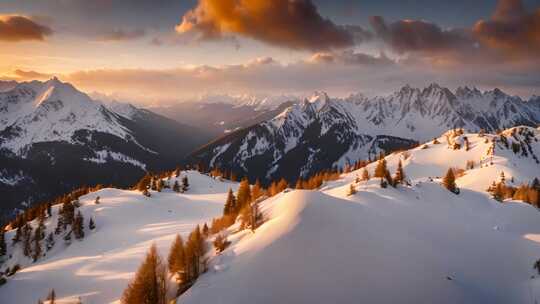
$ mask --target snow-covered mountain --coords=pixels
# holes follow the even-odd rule
[[[248,128],[237,131],[210,144],[197,151],[192,155],[195,162],[201,161],[209,166],[232,170],[251,177],[260,176],[268,178],[285,177],[289,180],[295,180],[298,176],[305,177],[323,169],[335,166],[343,167],[360,159],[372,159],[382,151],[388,152],[409,147],[416,142],[426,141],[451,128],[462,128],[466,130],[476,132],[483,129],[489,132],[519,125],[537,126],[540,122],[540,99],[532,97],[528,102],[516,96],[510,96],[497,89],[481,93],[478,89],[460,88],[453,92],[436,84],[431,84],[428,88],[420,89],[407,86],[388,96],[369,98],[359,94],[344,98],[330,98],[326,93],[317,93],[287,108],[277,116]]]
[[[210,235],[206,241],[208,269],[187,291],[177,298],[176,303],[395,303],[534,303],[540,299],[540,279],[534,265],[540,257],[540,214],[535,206],[511,199],[498,202],[486,190],[493,181],[499,182],[503,172],[508,186],[528,184],[540,174],[540,128],[516,127],[494,134],[448,132],[416,148],[391,154],[384,158],[391,173],[402,162],[407,183],[381,189],[380,179],[359,180],[363,169],[341,175],[337,180],[325,182],[319,190],[287,190],[257,203],[262,214],[261,225],[253,231],[241,228],[238,222],[222,232],[232,244],[219,254],[211,244],[216,235]],[[168,184],[188,176],[191,187],[186,193],[176,193],[169,189],[152,191],[149,198],[136,191],[104,189],[81,197],[79,209],[87,220],[91,217],[96,221],[96,230],[85,228],[86,236],[67,245],[58,234],[54,247],[35,263],[22,255],[22,244],[8,245],[8,258],[0,270],[19,264],[22,268],[0,287],[0,298],[9,302],[34,303],[52,288],[63,303],[113,303],[117,302],[151,243],[155,242],[161,255],[166,256],[175,234],[180,233],[185,241],[192,228],[220,214],[229,188],[236,190],[237,184],[185,170],[179,177],[164,177]],[[449,191],[441,184],[441,178],[449,168],[455,168],[459,195]],[[44,221],[48,233],[55,228],[58,209],[53,207],[52,216]],[[175,299],[177,282],[170,279],[170,297]],[[365,167],[373,175],[377,162]],[[17,231],[6,232],[6,240],[11,240]],[[100,195],[99,205],[93,202]],[[351,185],[357,192],[351,194]]]
[[[274,96],[266,95],[205,95],[195,99],[169,105],[150,107],[151,110],[172,119],[192,125],[211,132],[217,137],[235,130],[251,126],[253,125],[272,118],[289,106],[299,101],[299,97],[283,95]]]
[[[69,191],[72,187],[100,183],[111,183],[119,186],[131,184],[147,170],[160,170],[173,167],[179,163],[185,155],[211,138],[208,134],[192,127],[181,124],[146,110],[137,108],[129,104],[113,103],[104,103],[94,100],[68,83],[54,78],[45,82],[36,81],[19,83],[11,89],[0,93],[0,184],[0,188],[7,197],[0,208],[4,210],[16,207],[22,202],[30,203]]]

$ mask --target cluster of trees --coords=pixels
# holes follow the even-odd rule
[[[143,262],[138,269],[135,276],[124,291],[121,299],[121,303],[126,304],[138,304],[142,303],[163,304],[167,304],[168,279],[169,275],[174,276],[179,284],[177,294],[180,294],[192,286],[201,273],[205,272],[207,267],[207,262],[204,257],[207,250],[206,241],[209,230],[205,224],[206,229],[202,229],[198,226],[190,233],[185,243],[180,235],[177,235],[170,248],[167,262],[164,262],[158,252],[155,243],[151,246]]]
[[[164,172],[160,174],[154,174],[148,173],[139,180],[133,188],[136,190],[140,191],[146,196],[151,197],[149,190],[160,192],[165,188],[171,188],[170,184],[170,180],[173,175],[178,178],[180,175],[180,169],[170,172]],[[188,191],[190,185],[189,184],[188,177],[184,176],[181,180],[181,184],[179,184],[176,178],[171,189],[176,192],[181,193]]]
[[[511,198],[511,199],[523,201],[536,207],[540,207],[540,182],[538,178],[533,179],[531,183],[527,184],[523,184],[517,187],[514,187],[506,184],[506,180],[503,172],[502,171],[500,180],[498,183],[494,182],[492,184],[487,190],[493,197],[495,199],[502,202],[503,200]]]
[[[384,157],[384,154],[381,154],[373,175],[375,177],[381,180],[380,184],[382,188],[386,188],[389,184],[393,187],[397,187],[397,185],[407,183],[405,173],[402,164],[401,160],[399,160],[397,169],[393,177],[390,172],[387,168],[387,163]],[[365,168],[362,174],[364,179],[369,179],[369,173]]]
[[[312,190],[317,189],[321,187],[325,181],[330,181],[339,179],[340,171],[334,170],[320,172],[307,179],[303,180],[304,179],[298,179],[295,186],[296,189],[301,189]],[[285,189],[278,189],[278,193]],[[355,166],[355,167],[359,165],[359,161]]]
[[[76,239],[81,239],[85,237],[84,224],[84,217],[80,211],[75,212],[78,207],[78,200],[68,201],[69,196],[64,196],[62,205],[58,210],[57,224],[55,229],[47,234],[47,230],[45,224],[45,220],[52,217],[52,210],[48,204],[48,208],[36,208],[38,214],[34,224],[32,221],[24,221],[25,217],[19,217],[13,222],[15,233],[11,241],[13,247],[20,243],[22,247],[22,251],[24,256],[31,258],[34,262],[44,255],[45,251],[51,250],[56,243],[55,236],[65,232],[63,236],[64,240],[68,245],[71,241],[72,234]],[[7,254],[7,245],[5,239],[5,227],[0,228],[0,256]],[[95,229],[95,221],[90,217],[89,224],[89,229]]]

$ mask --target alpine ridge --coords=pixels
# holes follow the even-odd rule
[[[94,100],[70,84],[54,78],[44,82],[37,81],[17,83],[14,87],[0,93],[0,191],[5,195],[0,210],[5,211],[12,211],[40,200],[48,199],[84,185],[111,184],[121,187],[130,185],[149,170],[162,170],[175,167],[190,152],[210,139],[210,135],[203,131],[177,122],[144,109],[140,109],[132,105],[112,102],[106,103]],[[3,216],[7,216],[7,212],[2,212]]]
[[[192,162],[233,171],[253,178],[262,176],[268,179],[283,177],[291,181],[309,176],[318,171],[335,167],[344,167],[362,159],[374,159],[379,153],[408,148],[419,142],[427,141],[450,129],[461,128],[470,132],[488,131],[492,132],[520,125],[536,127],[540,122],[540,99],[533,97],[529,100],[524,100],[517,96],[510,96],[498,89],[482,92],[475,88],[461,87],[453,91],[434,83],[423,89],[406,86],[387,96],[370,98],[358,93],[345,98],[332,98],[323,92],[319,92],[292,105],[275,117],[228,135],[207,145],[192,154]]]

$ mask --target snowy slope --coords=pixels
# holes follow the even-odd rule
[[[508,150],[495,151],[493,163],[470,171],[456,181],[462,191],[458,196],[443,188],[438,180],[430,181],[427,177],[441,175],[451,166],[464,166],[467,159],[481,159],[485,154],[484,137],[467,134],[471,147],[470,151],[448,149],[447,144],[429,145],[429,149],[413,149],[405,162],[405,170],[413,185],[382,189],[377,178],[356,184],[358,193],[349,197],[346,193],[360,171],[343,175],[341,180],[327,183],[320,191],[291,190],[264,201],[260,207],[267,221],[253,233],[244,231],[230,236],[233,245],[212,259],[210,269],[192,288],[178,299],[177,303],[428,303],[535,303],[540,297],[540,280],[531,278],[535,273],[532,266],[540,256],[540,213],[533,207],[524,203],[509,201],[502,204],[490,198],[484,187],[498,178],[501,170],[521,182],[528,181],[540,174],[540,166],[530,157],[519,156]],[[396,154],[387,157],[391,171],[402,154]],[[535,133],[536,140],[540,139],[540,131],[529,128],[524,129]],[[533,139],[533,151],[540,152],[540,145]],[[459,142],[462,135],[451,139]],[[367,167],[373,172],[374,164]]]
[[[167,254],[169,245],[176,234],[180,232],[184,237],[196,226],[221,214],[228,189],[236,190],[236,183],[220,182],[195,172],[182,172],[179,181],[186,173],[190,182],[190,189],[184,194],[179,194],[167,189],[160,193],[154,192],[150,198],[143,196],[140,192],[114,189],[103,189],[80,198],[81,205],[80,209],[85,218],[86,236],[82,241],[73,240],[67,248],[60,236],[56,236],[56,246],[35,264],[21,254],[21,244],[17,245],[14,253],[10,247],[10,252],[14,257],[0,267],[4,269],[18,263],[24,268],[11,278],[8,283],[0,288],[0,298],[2,303],[35,303],[39,297],[43,299],[52,287],[60,298],[75,299],[81,297],[84,303],[111,303],[118,300],[127,283],[134,273],[152,242],[156,243],[161,254]],[[54,229],[57,219],[57,208],[53,207],[53,218],[47,220],[47,234]],[[95,219],[97,228],[93,231],[88,230],[87,222],[91,216]],[[11,240],[14,232],[7,232],[6,239]],[[100,196],[100,204],[94,204],[96,196]]]
[[[236,224],[228,230],[232,245],[220,254],[210,253],[209,271],[201,276],[192,288],[178,299],[177,303],[440,303],[533,303],[540,298],[540,281],[534,277],[533,263],[540,258],[540,214],[535,207],[516,201],[497,202],[484,190],[504,172],[508,182],[513,178],[515,186],[540,176],[540,166],[534,157],[540,153],[540,129],[518,127],[503,131],[508,147],[499,135],[447,132],[438,138],[438,145],[431,142],[414,149],[386,156],[390,171],[394,173],[398,160],[402,161],[410,186],[380,188],[378,179],[355,183],[362,170],[343,174],[339,180],[325,183],[319,191],[288,190],[262,202],[260,208],[265,221],[255,232],[239,231]],[[104,189],[81,198],[85,219],[93,216],[97,224],[96,232],[89,232],[82,242],[75,241],[66,249],[60,240],[48,256],[34,264],[22,258],[19,251],[6,267],[18,262],[25,267],[0,288],[0,298],[19,303],[32,303],[53,287],[61,297],[81,297],[84,303],[109,303],[117,300],[152,241],[156,241],[161,253],[165,254],[175,233],[188,233],[195,225],[220,214],[229,186],[236,190],[236,184],[218,181],[194,172],[187,172],[192,188],[185,194],[177,194],[167,190],[147,198],[136,192],[112,189]],[[464,168],[469,159],[477,164],[456,180],[461,191],[457,196],[443,188],[438,178],[450,167]],[[527,154],[513,152],[512,143],[525,147]],[[346,195],[352,182],[358,192],[352,196]],[[102,204],[92,204],[98,194]],[[376,163],[367,167],[372,174]],[[465,136],[470,148],[465,149]],[[5,237],[11,239],[13,231]]]

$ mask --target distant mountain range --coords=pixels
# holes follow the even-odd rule
[[[361,159],[373,159],[380,153],[410,148],[420,142],[427,141],[451,128],[463,128],[474,133],[482,129],[490,132],[519,125],[538,126],[540,119],[540,98],[535,96],[528,100],[506,94],[498,89],[482,92],[474,88],[459,88],[455,92],[435,84],[422,89],[406,86],[391,95],[379,97],[368,97],[358,94],[343,98],[332,98],[324,93],[316,93],[307,98],[288,96],[215,95],[188,102],[145,110],[126,103],[93,99],[69,84],[54,78],[45,82],[0,82],[0,191],[3,195],[0,213],[9,217],[9,211],[64,193],[82,185],[111,184],[118,186],[130,186],[146,172],[170,169],[183,162],[201,163],[209,167],[217,167],[263,181],[267,181],[283,177],[291,182],[300,177],[307,177],[317,172],[334,167],[343,167]]]
[[[433,84],[423,89],[406,86],[389,96],[369,98],[359,94],[344,98],[330,98],[326,93],[317,93],[287,108],[275,117],[252,126],[232,133],[205,146],[191,155],[191,161],[204,163],[207,167],[218,167],[251,177],[269,180],[283,177],[293,181],[299,177],[306,177],[323,169],[342,167],[361,159],[374,159],[379,153],[408,148],[418,142],[427,141],[451,128],[461,128],[475,133],[483,129],[490,132],[519,125],[536,126],[540,123],[540,98],[535,96],[529,100],[523,100],[519,97],[507,95],[499,89],[483,92],[475,88],[459,88],[454,92],[437,84]]]
[[[131,185],[147,171],[155,171],[173,168],[193,149],[207,142],[212,137],[209,133],[128,104],[112,103],[103,103],[92,99],[69,84],[55,78],[44,82],[5,83],[5,90],[0,92],[0,192],[3,196],[0,210],[12,210],[20,207],[21,202],[29,204],[64,193],[82,185],[93,185],[98,183],[125,186]]]

